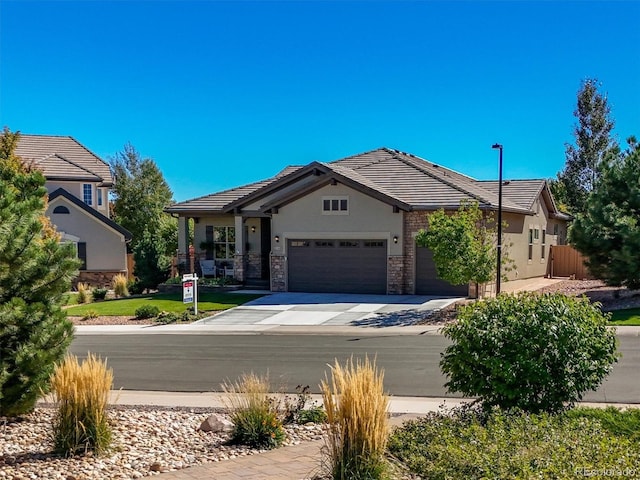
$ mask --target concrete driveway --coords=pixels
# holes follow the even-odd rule
[[[266,326],[313,326],[317,325],[338,326],[361,326],[380,327],[412,325],[430,311],[438,310],[456,301],[458,297],[443,297],[408,295],[323,294],[319,293],[292,293],[288,292],[267,295],[232,309],[198,321],[197,325],[229,325],[236,326],[243,325]]]

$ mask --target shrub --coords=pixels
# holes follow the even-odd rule
[[[69,456],[89,451],[101,453],[108,449],[111,439],[111,430],[109,425],[106,411],[109,395],[113,381],[112,371],[106,367],[106,363],[90,354],[86,360],[80,365],[77,358],[69,355],[61,364],[57,366],[51,378],[51,385],[57,410],[53,425],[52,434],[55,452]]]
[[[160,312],[155,319],[155,322],[161,324],[167,324],[176,323],[180,321],[182,317],[181,315],[175,312]]]
[[[123,274],[116,274],[112,279],[112,287],[116,298],[125,297],[129,296],[128,281],[127,277]]]
[[[146,319],[156,317],[159,315],[160,311],[158,307],[154,305],[146,304],[141,306],[135,310],[135,314],[136,318],[141,319]]]
[[[253,373],[243,374],[237,382],[233,384],[226,383],[221,386],[227,395],[228,406],[231,411],[231,419],[234,425],[231,435],[232,442],[247,445],[256,448],[263,448],[270,449],[280,446],[284,440],[285,434],[275,404],[269,400],[269,381],[268,376],[258,376]]]
[[[129,282],[128,280],[127,288],[130,294],[134,295],[138,295],[143,293],[144,289],[143,285],[137,280],[130,280]]]
[[[83,315],[82,320],[84,321],[97,318],[99,316],[97,312],[94,310],[89,310]]]
[[[327,414],[328,430],[326,453],[332,478],[336,480],[359,480],[384,478],[387,470],[384,455],[387,443],[388,425],[387,411],[388,407],[388,399],[383,390],[383,372],[377,370],[375,363],[365,357],[364,361],[358,360],[354,366],[353,357],[343,368],[337,360],[331,368],[332,381],[325,377],[321,384],[323,399]]]
[[[618,436],[624,436],[629,438],[636,443],[640,442],[640,409],[636,408],[632,408],[624,410],[611,406],[604,409],[602,408],[577,407],[566,412],[567,417],[574,418],[582,417],[592,419],[599,421],[603,428],[612,434]]]
[[[78,290],[77,299],[77,303],[80,304],[88,303],[90,297],[91,291],[91,287],[85,283],[79,282],[77,285],[77,292]]]
[[[314,405],[306,409],[299,411],[296,420],[297,424],[305,424],[310,422],[317,423],[325,423],[327,420],[327,414],[322,406],[318,405]]]
[[[580,416],[570,417],[564,414],[552,415],[546,413],[530,414],[519,411],[506,412],[496,409],[478,414],[467,408],[450,412],[431,413],[420,419],[407,422],[390,436],[389,451],[422,478],[437,479],[539,478],[570,479],[588,476],[589,472],[609,470],[628,471],[640,469],[640,445],[628,438],[615,436],[609,432],[596,420]]]
[[[478,396],[486,407],[499,406],[506,409],[514,407],[531,412],[557,412],[581,399],[584,393],[597,388],[617,360],[615,333],[606,328],[607,316],[602,314],[598,306],[590,304],[586,298],[580,299],[557,294],[543,294],[524,293],[517,295],[501,295],[497,298],[474,303],[459,310],[458,322],[445,326],[442,333],[454,343],[445,349],[441,363],[442,372],[450,378],[445,385],[450,392],[460,392],[467,396]]]
[[[104,288],[96,288],[92,291],[92,295],[93,301],[105,300],[103,299],[105,299],[108,292],[108,289]]]
[[[178,285],[182,283],[182,281],[181,277],[177,276],[169,278],[164,282],[164,283],[168,285]],[[200,278],[198,281],[201,282]]]
[[[281,412],[284,424],[293,423],[304,424],[309,422],[318,423],[322,423],[326,421],[326,413],[323,407],[314,402],[309,408],[306,408],[311,398],[309,385],[303,386],[299,384],[296,388],[296,394],[293,399],[287,394],[282,401],[278,403],[278,408]],[[275,403],[278,399],[272,399]]]

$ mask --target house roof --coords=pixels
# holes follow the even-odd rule
[[[497,182],[478,181],[468,176],[407,153],[383,147],[378,149],[326,163],[313,162],[303,167],[289,166],[273,177],[262,181],[174,204],[166,209],[169,213],[187,213],[196,214],[229,212],[256,201],[308,175],[316,176],[315,186],[324,184],[331,178],[348,182],[350,186],[406,210],[416,210],[457,209],[463,200],[477,201],[482,209],[498,209],[498,199]],[[519,213],[531,213],[533,202],[544,186],[545,180],[526,180],[521,184],[505,185],[503,192],[503,210]],[[290,191],[281,199],[286,202],[315,187],[309,184],[299,189]],[[278,205],[278,199],[272,198],[264,207]]]
[[[62,197],[69,201],[99,221],[107,225],[123,235],[126,241],[132,240],[132,235],[129,231],[93,208],[87,205],[69,192],[62,188],[59,188],[49,194],[49,202],[51,202],[58,197]]]
[[[109,165],[104,161],[73,138],[69,136],[40,135],[20,134],[15,153],[25,161],[30,162],[42,171],[47,179],[101,182],[101,186],[113,186],[113,181]]]

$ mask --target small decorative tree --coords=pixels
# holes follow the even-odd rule
[[[419,246],[426,247],[432,251],[438,277],[454,285],[460,285],[472,282],[479,284],[487,283],[495,278],[497,261],[496,236],[494,229],[488,227],[495,224],[492,214],[485,214],[480,210],[478,202],[461,202],[458,211],[452,214],[448,214],[442,209],[428,215],[428,230],[419,230],[416,241]],[[505,266],[504,271],[508,271],[512,262],[503,248],[502,264]]]
[[[529,412],[557,412],[581,399],[585,392],[596,389],[617,361],[615,333],[606,327],[607,317],[600,310],[599,305],[590,304],[586,298],[580,299],[559,294],[544,294],[523,293],[518,295],[501,295],[496,298],[477,302],[458,310],[458,323],[446,325],[443,334],[454,343],[445,349],[440,365],[443,372],[450,379],[445,385],[450,392],[460,392],[466,396],[478,396],[485,407],[519,408]]]
[[[68,290],[79,265],[72,246],[60,244],[58,234],[45,216],[47,190],[44,176],[38,171],[28,168],[14,153],[19,134],[10,132],[6,126],[0,137],[0,416],[15,416],[32,410],[41,391],[47,390],[49,377],[56,363],[64,356],[73,334],[73,327],[60,307],[63,294]]]

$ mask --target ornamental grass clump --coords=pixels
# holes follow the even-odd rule
[[[112,279],[112,287],[116,298],[127,297],[129,296],[128,281],[127,277],[123,274],[116,274]]]
[[[388,397],[384,392],[383,384],[384,372],[376,368],[375,362],[365,357],[364,361],[358,360],[355,364],[352,357],[343,368],[337,360],[331,368],[331,382],[326,376],[321,385],[322,394],[327,416],[327,438],[326,453],[331,477],[335,480],[371,480],[387,478],[387,466],[385,460],[385,453],[388,435]]]
[[[278,412],[277,405],[269,396],[270,383],[268,375],[258,376],[252,372],[248,374],[243,374],[237,382],[233,383],[225,382],[222,387],[227,396],[227,406],[231,411],[231,420],[234,426],[230,436],[233,443],[247,445],[255,448],[272,449],[280,446],[284,442],[285,434]]]
[[[109,395],[113,382],[113,374],[111,369],[107,369],[105,362],[91,354],[81,365],[76,356],[68,356],[56,368],[51,377],[51,387],[57,410],[54,420],[52,437],[55,451],[66,456],[70,456],[91,451],[100,454],[107,450],[110,444],[112,435],[107,416],[107,408]]]
[[[78,293],[77,298],[77,303],[80,304],[88,303],[92,297],[92,290],[89,284],[81,282],[77,284],[77,289]]]

